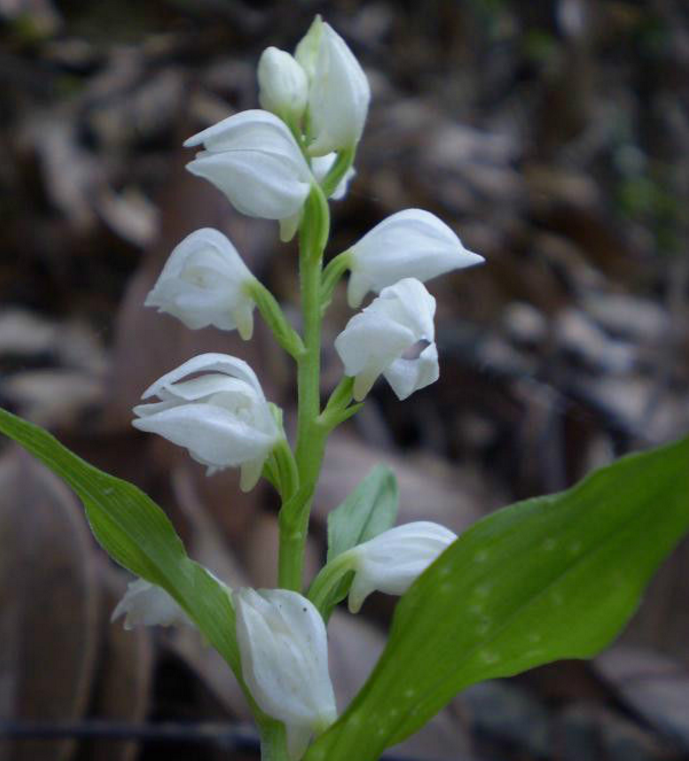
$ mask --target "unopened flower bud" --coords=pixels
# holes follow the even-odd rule
[[[355,573],[349,593],[349,608],[352,613],[358,612],[367,596],[376,590],[393,595],[403,595],[416,579],[457,537],[453,532],[438,524],[430,522],[414,522],[389,529],[370,540],[354,547],[341,556],[341,562],[347,562],[347,566]]]
[[[453,231],[435,215],[421,209],[409,209],[394,214],[379,223],[351,248],[351,274],[348,286],[348,300],[351,307],[358,307],[369,290],[380,293],[382,289],[408,277],[424,282],[450,271],[478,264],[484,261],[483,257],[467,250]]]
[[[178,318],[190,329],[197,329],[212,325],[225,330],[237,329],[243,339],[248,340],[252,336],[254,300],[246,292],[246,285],[255,279],[228,238],[216,230],[205,227],[190,234],[173,250],[154,287],[146,298],[145,305],[157,307],[159,311],[168,313]]]
[[[319,13],[317,14],[307,32],[297,45],[295,52],[295,58],[307,75],[309,82],[313,80],[315,75],[322,36],[324,23]]]
[[[405,399],[414,392],[436,381],[439,376],[438,357],[433,319],[436,305],[435,300],[420,281],[408,278],[382,290],[380,296],[361,312],[350,319],[335,341],[335,348],[344,365],[346,375],[355,378],[353,393],[355,399],[360,402],[370,390],[378,376],[383,374],[400,400]]]
[[[255,374],[246,362],[228,355],[211,353],[197,356],[159,379],[145,391],[142,398],[157,396],[160,401],[136,406],[133,412],[139,417],[131,424],[138,429],[158,434],[175,444],[185,447],[193,459],[206,466],[208,475],[228,467],[241,467],[241,490],[248,491],[254,487],[260,477],[265,461],[281,437],[280,432]]]
[[[237,638],[241,658],[242,676],[258,706],[270,716],[285,724],[289,756],[295,760],[301,758],[312,735],[323,732],[336,718],[336,707],[333,689],[328,670],[327,637],[323,619],[311,602],[296,592],[285,590],[255,590],[246,588],[234,593]]]
[[[330,26],[317,17],[305,37],[298,45],[295,56],[309,77],[309,95],[308,108],[313,141],[308,150],[312,156],[322,156],[333,151],[348,150],[355,147],[362,135],[370,99],[370,88],[365,73],[345,42]]]
[[[308,95],[308,79],[306,73],[299,63],[287,52],[271,46],[264,50],[259,60],[258,68],[259,100],[262,108],[275,114],[290,124],[294,124],[300,121],[306,107]]]

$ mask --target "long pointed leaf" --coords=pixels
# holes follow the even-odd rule
[[[72,487],[83,503],[90,526],[96,538],[111,557],[134,574],[164,588],[183,608],[209,641],[223,656],[236,674],[240,675],[238,651],[234,635],[235,623],[234,611],[226,591],[206,570],[188,557],[180,540],[167,516],[148,496],[132,484],[109,475],[92,466],[67,449],[45,430],[0,408],[0,430],[22,446]]]
[[[644,454],[631,455],[595,473],[565,493],[517,503],[482,520],[465,533],[415,582],[397,606],[388,643],[374,671],[346,712],[309,750],[306,761],[374,761],[388,745],[396,744],[420,728],[458,692],[477,681],[512,675],[559,658],[590,658],[611,642],[637,608],[642,592],[657,567],[689,529],[689,438]]]

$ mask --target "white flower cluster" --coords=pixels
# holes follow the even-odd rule
[[[293,54],[271,47],[263,52],[258,67],[260,109],[235,114],[189,138],[184,145],[201,149],[186,168],[215,185],[241,214],[279,221],[281,240],[289,240],[301,226],[308,199],[314,193],[342,199],[354,174],[353,158],[365,124],[371,93],[365,73],[343,39],[318,16]],[[353,386],[353,399],[362,401],[381,374],[401,400],[437,380],[439,373],[434,323],[435,301],[423,283],[445,273],[480,263],[483,257],[466,250],[455,233],[432,213],[411,208],[386,218],[336,259],[349,272],[348,303],[358,310],[369,291],[377,295],[369,305],[350,319],[334,345]],[[134,427],[158,434],[183,448],[210,473],[229,467],[241,468],[241,489],[252,489],[284,438],[279,415],[266,399],[254,371],[242,360],[222,354],[204,354],[188,361],[150,385],[135,411]],[[293,591],[243,589],[233,595],[243,679],[262,711],[285,723],[290,756],[300,758],[313,734],[318,734],[336,719],[335,699],[328,672],[326,629],[319,612],[305,597]],[[255,306],[283,338],[293,330],[274,313],[280,308],[248,269],[231,241],[216,229],[202,229],[191,233],[174,249],[145,303],[177,318],[192,330],[212,326],[224,330],[236,330],[245,341],[252,337]],[[355,613],[372,590],[401,595],[456,537],[441,526],[425,522],[396,527],[346,552],[339,560],[353,575],[348,607]],[[163,590],[140,579],[132,584],[113,616],[125,615],[125,625],[190,623],[177,603]],[[302,341],[297,336],[286,348],[297,356]],[[326,293],[327,270],[321,281]]]

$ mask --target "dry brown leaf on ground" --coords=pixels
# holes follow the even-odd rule
[[[184,520],[189,524],[189,540],[186,548],[191,557],[214,573],[219,579],[234,589],[248,585],[246,574],[225,540],[217,522],[201,501],[194,477],[189,467],[182,466],[174,471],[172,478],[174,493]],[[229,667],[217,651],[204,642],[198,631],[189,627],[174,628],[162,640],[163,646],[185,662],[204,686],[213,696],[221,708],[236,719],[251,721],[251,713],[239,686]]]
[[[8,689],[2,695],[4,718],[44,722],[81,720],[87,710],[101,633],[98,621],[100,592],[93,544],[77,501],[60,481],[27,455],[12,450],[4,456],[0,465],[0,543],[2,547],[0,566],[0,629],[4,636],[0,656],[3,683]],[[72,741],[18,741],[12,745],[11,761],[67,761],[76,747]]]
[[[622,635],[621,642],[627,645],[646,648],[667,654],[686,666],[689,665],[689,652],[687,646],[689,639],[689,576],[686,571],[689,566],[689,540],[685,539],[652,580],[638,614],[634,618],[626,632]]]
[[[398,523],[420,520],[434,521],[458,532],[466,528],[496,505],[495,498],[479,480],[466,471],[451,467],[438,458],[428,457],[416,463],[413,458],[395,455],[370,447],[353,435],[343,432],[336,432],[329,441],[325,459],[323,473],[314,501],[314,520],[324,524],[329,512],[340,504],[378,462],[388,465],[395,473],[399,484],[400,500]]]
[[[110,621],[112,612],[126,590],[124,575],[109,564],[99,563],[97,576],[102,588],[101,609],[102,642],[98,657],[98,674],[90,704],[90,714],[99,719],[119,722],[144,723],[147,717],[151,698],[154,658],[150,628],[140,626],[130,630],[124,629],[121,619],[115,622]],[[136,742],[119,742],[106,739],[85,742],[82,749],[83,756],[94,761],[134,761],[139,747]]]
[[[620,713],[612,711],[597,704],[583,701],[569,705],[558,713],[553,729],[553,741],[556,758],[560,761],[582,761],[592,759],[603,761],[629,761],[638,759],[642,761],[679,761],[680,756],[675,748],[642,726]]]
[[[104,403],[105,379],[108,366],[107,356],[100,337],[89,324],[81,320],[66,321],[39,316],[26,309],[9,307],[0,311],[0,366],[4,371],[0,380],[0,395],[3,404],[43,426],[52,427],[78,428]]]
[[[689,670],[687,666],[650,650],[619,645],[609,649],[595,659],[595,667],[616,690],[621,701],[646,723],[667,739],[673,741],[686,752],[689,748]]]

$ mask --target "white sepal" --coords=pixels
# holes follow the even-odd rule
[[[214,229],[204,228],[191,233],[172,252],[155,285],[146,298],[145,305],[157,307],[159,311],[168,313],[178,318],[189,328],[197,329],[212,325],[225,330],[238,329],[242,338],[248,340],[252,334],[254,301],[247,295],[245,286],[254,279],[233,245],[223,234]]]
[[[189,171],[208,180],[224,193],[237,210],[249,216],[278,220],[284,219],[299,212],[310,190],[313,176],[294,137],[284,122],[272,113],[262,110],[248,110],[230,117],[190,138],[184,144],[185,148],[203,145],[204,149],[186,166]]]
[[[348,603],[351,613],[357,613],[368,595],[377,590],[392,595],[403,595],[416,579],[457,537],[453,532],[436,523],[422,521],[406,524],[390,529],[367,541],[347,551],[348,565],[355,573],[350,590]]]
[[[138,579],[128,584],[127,591],[114,610],[111,617],[111,623],[125,615],[124,628],[128,630],[141,625],[145,626],[160,625],[164,626],[179,625],[191,625],[190,621],[178,603],[163,589],[143,579]]]
[[[384,288],[404,278],[411,277],[424,282],[450,271],[478,264],[484,261],[483,257],[467,250],[453,231],[435,215],[421,209],[409,209],[391,215],[372,229],[350,249],[352,256],[351,275],[348,287],[348,300],[351,307],[358,308],[368,290],[378,293]]]
[[[361,312],[350,319],[335,341],[335,348],[344,365],[346,375],[355,378],[353,397],[360,402],[370,390],[378,376],[383,374],[400,400],[405,399],[414,392],[436,381],[439,376],[437,349],[434,342],[435,332],[433,321],[435,310],[435,300],[418,280],[407,278],[382,290],[380,296]],[[410,352],[413,356],[404,356]]]
[[[299,228],[301,222],[302,214],[301,209],[299,212],[284,219],[281,219],[279,223],[279,237],[281,242],[286,243],[292,240]]]
[[[140,430],[156,433],[176,444],[185,447],[193,459],[207,466],[208,475],[228,467],[242,468],[241,489],[248,491],[256,485],[265,461],[282,435],[274,419],[257,378],[246,362],[226,355],[213,353],[197,356],[156,381],[143,395],[144,400],[156,395],[160,401],[136,406],[133,412],[139,417],[131,424]]]
[[[271,46],[265,49],[260,57],[257,71],[259,87],[259,101],[262,108],[277,115],[288,123],[292,122],[296,124],[300,121],[306,107],[308,95],[308,79],[306,73],[299,63],[287,52]]]
[[[285,590],[256,590],[245,588],[234,593],[237,638],[241,659],[242,675],[255,701],[264,712],[285,724],[289,754],[295,761],[302,756],[312,735],[320,733],[336,719],[336,707],[334,693],[328,670],[327,636],[323,619],[311,602],[296,592]]]
[[[370,87],[366,76],[357,60],[345,42],[330,26],[317,17],[305,37],[298,46],[295,55],[297,60],[308,74],[310,87],[309,92],[308,110],[313,141],[308,149],[312,156],[322,156],[334,151],[353,149],[362,136],[370,99]]]

